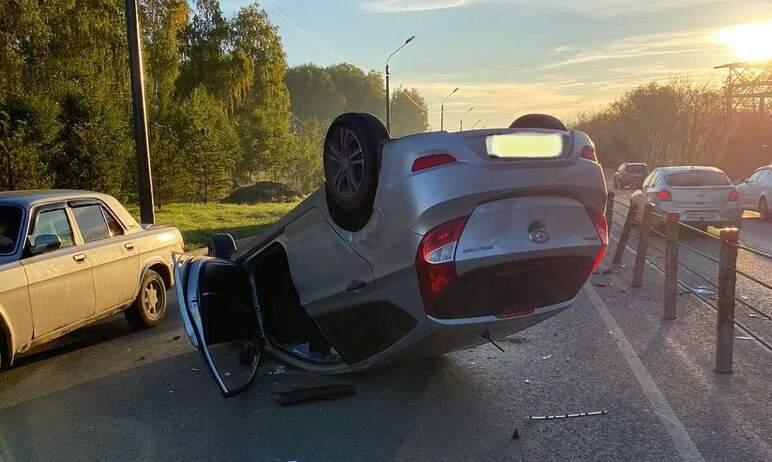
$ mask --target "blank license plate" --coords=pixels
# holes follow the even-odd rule
[[[687,218],[690,219],[699,220],[714,219],[715,217],[715,213],[711,212],[688,212],[687,214]]]

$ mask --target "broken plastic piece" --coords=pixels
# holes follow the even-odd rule
[[[561,419],[582,417],[604,415],[608,412],[602,409],[601,411],[583,412],[579,413],[567,414],[554,415],[538,416],[527,416],[526,418],[530,420],[550,420]]]
[[[712,296],[716,294],[715,291],[714,291],[709,288],[705,286],[698,286],[696,287],[691,289],[693,293],[702,297],[708,296]]]

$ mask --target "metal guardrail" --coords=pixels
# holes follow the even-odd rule
[[[726,373],[732,372],[734,332],[735,324],[746,330],[767,348],[772,349],[772,345],[753,334],[751,330],[735,319],[735,303],[739,303],[771,321],[771,316],[736,296],[737,276],[741,276],[772,291],[772,285],[737,269],[738,251],[745,251],[772,261],[772,256],[739,243],[739,230],[735,228],[720,229],[720,235],[716,236],[680,221],[680,216],[676,213],[661,214],[656,212],[653,204],[646,204],[642,211],[633,203],[628,205],[615,200],[614,192],[609,192],[606,213],[609,232],[613,229],[615,215],[625,219],[612,260],[613,265],[621,263],[623,254],[631,236],[637,239],[635,260],[631,287],[642,287],[644,280],[644,273],[647,262],[660,270],[665,276],[662,318],[668,320],[677,319],[677,298],[679,286],[689,290],[717,311],[717,326],[715,372]],[[679,259],[679,251],[682,248],[718,265],[718,282],[714,283],[697,270]],[[716,305],[678,280],[678,268],[683,268],[715,288],[718,296]],[[717,258],[683,242],[678,238],[682,228],[720,242],[719,257]],[[650,247],[664,255],[664,268],[648,257]],[[653,244],[650,239],[652,234],[665,239],[665,249]],[[626,207],[626,213],[615,210],[616,206]],[[633,229],[634,223],[639,225],[637,234]],[[664,232],[657,228],[664,225]]]

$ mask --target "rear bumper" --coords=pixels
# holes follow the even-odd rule
[[[665,214],[672,212],[678,213],[680,217],[680,222],[692,225],[723,226],[735,226],[741,222],[742,214],[740,207],[727,207],[719,209],[699,209],[683,207],[663,207],[659,206],[655,209],[658,213]],[[701,215],[703,217],[695,217]]]
[[[503,338],[539,323],[559,313],[572,306],[574,299],[564,302],[536,309],[533,313],[510,318],[499,318],[495,316],[484,316],[472,318],[454,319],[439,319],[428,317],[425,322],[431,325],[434,332],[415,345],[411,350],[411,354],[419,357],[426,356],[434,356],[445,353],[473,347],[489,342],[484,337],[490,336],[494,340]]]

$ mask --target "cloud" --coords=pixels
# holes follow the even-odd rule
[[[378,13],[392,13],[415,12],[454,8],[465,6],[474,3],[476,3],[480,0],[370,0],[363,3],[364,8],[370,11]]]
[[[716,52],[722,52],[722,48],[711,38],[715,31],[711,29],[698,29],[694,30],[632,36],[601,45],[594,49],[576,52],[572,56],[543,66],[537,69],[542,71],[576,65],[602,61],[632,59],[639,60],[645,57]],[[553,49],[553,53],[563,53],[572,49],[567,46],[560,46]]]
[[[679,9],[695,8],[703,5],[723,3],[719,0],[650,0],[642,1],[620,0],[595,0],[591,2],[572,0],[543,0],[539,1],[529,0],[364,0],[362,4],[366,10],[378,13],[398,13],[426,11],[461,7],[479,3],[497,4],[502,7],[526,8],[530,11],[539,10],[546,11],[569,12],[583,16],[610,18],[617,16],[638,16],[656,14]],[[756,4],[763,4],[772,0],[745,0],[749,3]]]

